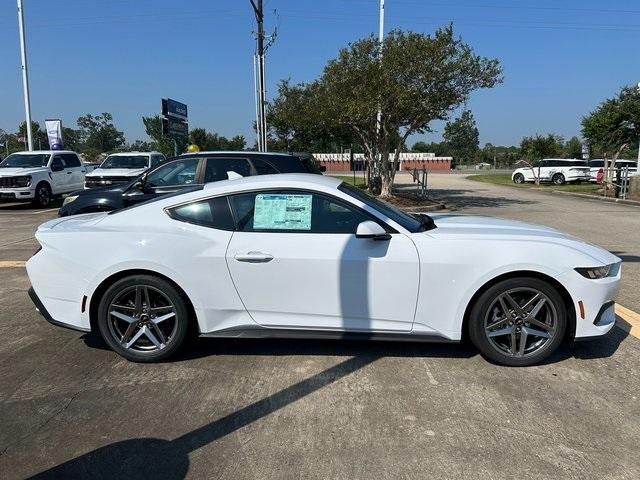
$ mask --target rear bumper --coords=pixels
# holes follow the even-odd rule
[[[79,331],[86,332],[90,332],[90,329],[85,328],[69,324],[55,320],[50,314],[37,295],[33,287],[29,287],[28,294],[35,306],[37,311],[45,318],[45,320],[53,325],[74,330]]]

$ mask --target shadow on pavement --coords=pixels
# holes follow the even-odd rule
[[[515,197],[491,196],[487,196],[475,195],[479,190],[455,189],[428,189],[428,196],[429,198],[455,208],[479,207],[490,208],[494,208],[505,207],[511,205],[526,205],[540,203],[536,201],[524,200]]]
[[[623,262],[630,263],[635,263],[640,262],[640,257],[639,255],[627,254],[626,252],[612,251],[611,252],[611,253],[619,257]]]
[[[170,441],[154,438],[143,438],[126,440],[110,444],[90,452],[36,475],[32,478],[40,479],[113,478],[142,479],[183,479],[189,471],[189,459],[188,454],[268,415],[370,364],[380,357],[373,355],[362,355],[345,360],[338,364],[210,423]]]

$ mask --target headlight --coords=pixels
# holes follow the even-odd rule
[[[64,206],[75,201],[78,197],[78,195],[70,195],[64,198],[63,205]]]
[[[32,177],[30,176],[22,176],[18,177],[15,177],[15,186],[18,187],[27,187],[31,185]]]
[[[608,265],[594,267],[581,267],[575,268],[575,271],[579,273],[586,278],[591,279],[599,279],[604,278],[609,276],[613,276],[617,275],[618,269],[619,264],[612,264]]]

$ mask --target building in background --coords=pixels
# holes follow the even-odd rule
[[[450,171],[453,157],[437,157],[432,153],[401,153],[399,160],[399,171],[416,169],[420,170],[424,169],[428,171]],[[360,171],[365,170],[366,162],[364,154],[353,154],[353,160],[350,153],[314,153],[313,155],[316,160],[321,166],[325,166],[327,172],[337,172]]]

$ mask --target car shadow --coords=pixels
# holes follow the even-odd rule
[[[38,207],[34,206],[31,202],[14,202],[0,203],[0,212],[13,212],[17,213],[24,212],[45,212],[51,210],[51,211],[59,209],[62,205],[62,198],[54,198],[51,202],[47,207],[43,208]]]
[[[627,254],[627,252],[613,251],[609,252],[619,257],[623,262],[628,263],[635,263],[640,262],[640,257],[639,255]]]
[[[428,197],[433,200],[443,203],[448,207],[454,209],[460,209],[473,207],[486,208],[499,208],[514,205],[528,205],[540,203],[536,201],[519,199],[515,196],[511,197],[498,196],[494,195],[489,196],[473,195],[479,190],[459,189],[428,189]]]

